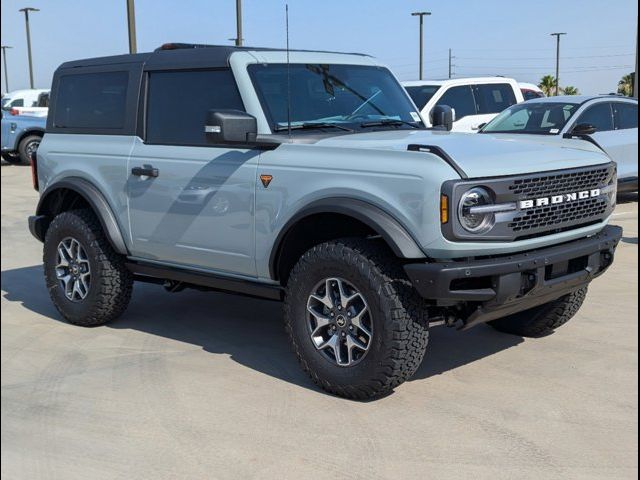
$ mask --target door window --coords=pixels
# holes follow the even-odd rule
[[[613,105],[616,123],[616,129],[627,129],[638,128],[638,105],[630,103],[623,103],[614,103]]]
[[[580,116],[575,124],[589,124],[594,126],[598,132],[610,131],[614,129],[613,116],[611,104],[606,102],[602,102],[590,107],[584,112]]]
[[[455,110],[455,119],[456,121],[469,115],[475,115],[477,112],[473,93],[470,86],[458,86],[448,89],[438,101],[436,105],[447,105]]]
[[[475,87],[476,99],[479,114],[490,114],[499,113],[509,107],[517,103],[517,101],[512,87],[508,84],[488,84],[484,85],[478,85]]]
[[[244,106],[230,69],[218,70],[170,71],[149,73],[148,102],[146,133],[147,143],[203,146],[208,144],[204,130],[208,110],[232,109],[244,111]]]

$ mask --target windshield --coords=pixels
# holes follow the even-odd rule
[[[296,132],[303,131],[301,127],[332,128],[337,130],[351,131],[374,127],[384,129],[423,128],[421,118],[410,101],[405,91],[386,68],[354,65],[287,64],[257,64],[249,66],[249,72],[273,131],[287,130],[289,114],[292,127],[297,127]],[[290,112],[288,106],[288,98],[290,98]]]
[[[424,85],[420,86],[406,86],[405,88],[414,102],[420,109],[424,108],[431,99],[440,88],[440,86],[434,85]]]
[[[544,102],[526,102],[521,104],[515,105],[505,110],[483,128],[481,133],[510,133],[555,135],[560,133],[580,105],[572,103],[557,102],[552,103]]]

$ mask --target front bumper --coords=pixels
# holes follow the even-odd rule
[[[622,236],[622,227],[608,226],[596,235],[564,244],[520,254],[479,260],[408,264],[404,268],[414,287],[423,298],[434,301],[440,306],[473,305],[473,310],[465,320],[465,328],[496,319],[552,301],[587,285],[595,278],[603,273],[612,264],[615,250]]]

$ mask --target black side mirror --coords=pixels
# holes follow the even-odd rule
[[[250,144],[256,142],[257,134],[257,121],[255,117],[239,110],[210,110],[207,114],[207,120],[204,129],[210,143],[217,144],[224,144],[228,143],[239,144]]]
[[[453,109],[447,105],[436,105],[431,112],[431,122],[434,128],[443,129],[447,131],[451,131],[453,127],[453,123],[454,119]]]
[[[594,134],[597,130],[596,127],[591,124],[585,123],[579,123],[581,124],[577,124],[572,130],[571,133],[573,136],[590,135]]]

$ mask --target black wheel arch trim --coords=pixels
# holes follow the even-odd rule
[[[111,245],[117,253],[125,255],[129,254],[123,235],[116,218],[110,206],[105,197],[102,193],[94,184],[87,180],[79,177],[67,177],[50,185],[43,193],[40,198],[36,211],[36,216],[41,217],[47,217],[46,205],[54,192],[61,189],[66,189],[71,190],[78,194],[90,205],[97,217]],[[42,241],[44,241],[44,231],[42,232],[43,238],[37,238]]]
[[[307,217],[317,214],[340,214],[352,217],[366,225],[383,238],[397,257],[408,259],[428,258],[417,242],[403,225],[392,216],[380,208],[365,201],[346,197],[333,197],[314,201],[301,209],[289,219],[277,236],[272,249],[269,260],[269,269],[272,280],[278,278],[277,266],[280,258],[282,246],[287,235],[297,223]]]

